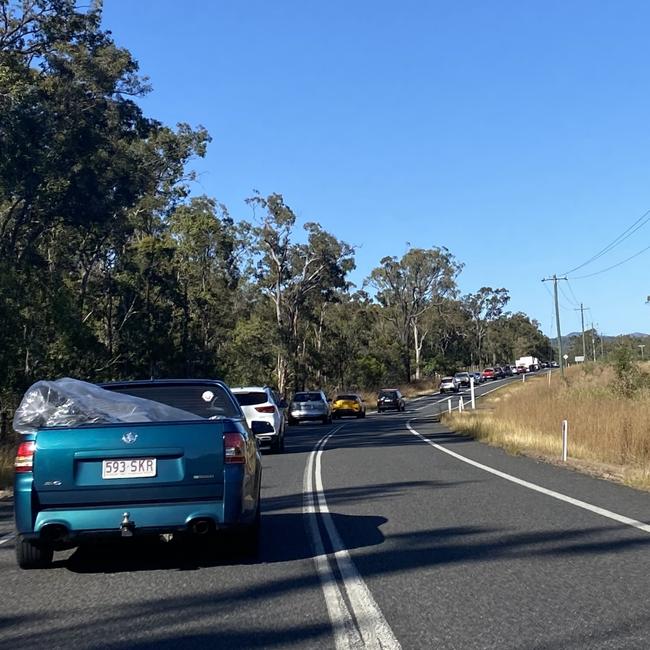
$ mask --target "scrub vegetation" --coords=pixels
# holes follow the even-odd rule
[[[527,377],[525,382],[517,382],[481,400],[479,409],[444,416],[445,422],[454,429],[491,444],[503,447],[510,452],[535,456],[553,462],[562,462],[562,420],[568,420],[568,464],[577,469],[616,480],[637,488],[650,489],[650,365],[633,361],[630,350],[622,348],[613,354],[613,361],[608,364],[588,364],[568,368],[565,383],[558,372],[552,374],[549,384],[548,373]]]

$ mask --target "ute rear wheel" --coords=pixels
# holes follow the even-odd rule
[[[21,535],[17,535],[15,550],[17,562],[20,568],[24,569],[47,568],[51,565],[53,558],[53,548],[48,545],[35,543],[26,539]]]

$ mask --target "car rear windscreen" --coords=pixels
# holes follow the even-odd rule
[[[302,392],[300,393],[296,393],[293,401],[298,402],[323,401],[322,400],[321,394],[318,392]]]
[[[260,404],[268,402],[267,394],[263,392],[249,392],[245,393],[241,392],[234,392],[235,396],[241,406],[247,406]]]
[[[226,391],[218,385],[162,385],[142,385],[124,386],[112,388],[108,386],[104,387],[111,391],[127,394],[161,403],[190,412],[205,418],[232,417],[241,417],[241,414]]]
[[[337,401],[356,401],[357,397],[356,395],[350,394],[344,394],[342,395],[338,395],[336,398]]]

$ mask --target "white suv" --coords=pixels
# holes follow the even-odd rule
[[[286,426],[285,414],[286,404],[270,387],[250,386],[248,387],[231,387],[232,392],[238,400],[249,426],[252,427],[252,421],[264,421],[271,425],[273,430],[265,433],[255,435],[261,447],[269,446],[273,452],[284,452],[284,438]]]

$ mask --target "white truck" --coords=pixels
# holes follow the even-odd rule
[[[516,360],[516,367],[524,366],[528,372],[539,370],[540,366],[540,363],[537,357],[530,356],[524,356]]]

